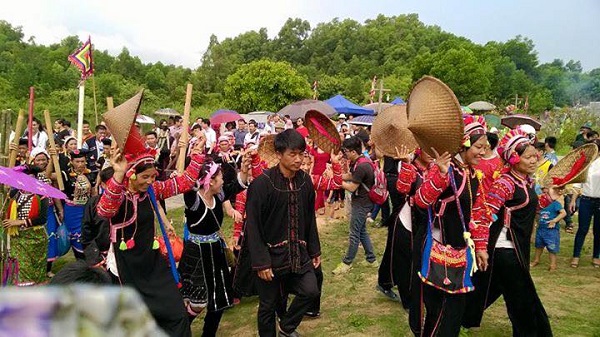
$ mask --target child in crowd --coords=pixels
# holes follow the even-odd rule
[[[533,267],[537,266],[544,249],[545,248],[548,250],[550,258],[550,263],[549,270],[553,272],[556,268],[557,254],[559,253],[560,243],[560,231],[558,223],[567,215],[563,205],[563,198],[561,197],[539,211],[539,220],[536,233],[535,246],[536,250],[534,259],[529,266]],[[564,188],[557,190],[562,197]]]

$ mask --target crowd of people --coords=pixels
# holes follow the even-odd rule
[[[399,143],[394,156],[383,155],[372,140],[370,127],[353,125],[343,113],[331,123],[339,140],[339,151],[324,151],[310,134],[304,119],[274,114],[259,128],[257,121],[240,119],[223,125],[212,125],[209,119],[199,118],[189,126],[189,141],[183,136],[183,119],[178,116],[163,120],[145,133],[137,122],[125,138],[113,134],[105,121],[92,129],[85,120],[80,147],[68,120],[58,119],[53,130],[46,130],[34,119],[32,136],[25,134],[10,146],[17,154],[17,168],[47,183],[56,185],[57,173],[63,178],[67,200],[53,199],[13,189],[4,225],[12,239],[11,252],[20,260],[20,285],[83,282],[109,283],[133,286],[141,295],[159,326],[170,336],[191,336],[191,323],[199,314],[204,313],[203,336],[215,336],[224,311],[250,295],[260,297],[257,319],[259,336],[299,336],[297,329],[304,317],[319,317],[321,292],[324,280],[317,216],[334,218],[336,209],[348,207],[348,249],[333,272],[333,278],[351,272],[360,245],[365,250],[365,264],[378,272],[377,290],[409,311],[409,326],[416,336],[457,336],[461,330],[480,326],[485,309],[503,295],[515,336],[552,336],[549,320],[528,270],[538,265],[544,248],[550,253],[550,271],[558,268],[556,257],[560,250],[560,222],[564,220],[566,232],[572,232],[574,211],[580,212],[571,267],[578,267],[584,240],[594,218],[593,265],[600,268],[600,161],[592,157],[586,181],[579,186],[544,183],[544,177],[558,162],[555,136],[540,142],[530,126],[518,127],[503,134],[488,131],[484,117],[464,114],[463,142],[458,153],[439,153],[434,149],[410,149]],[[156,241],[161,236],[157,222],[174,232],[163,200],[183,193],[186,237],[175,276]],[[57,229],[62,223],[68,228],[70,245],[79,267],[53,270],[53,263],[59,256]],[[379,261],[368,232],[371,222],[388,229],[386,247]],[[574,149],[588,143],[600,145],[596,134],[587,123],[573,143]],[[384,202],[374,201],[374,186],[383,183],[387,191]],[[224,216],[233,218],[232,237],[224,237],[222,229]],[[179,153],[186,153],[185,171],[175,170]],[[54,137],[59,149],[48,148],[48,137]],[[59,168],[54,169],[50,156],[58,156]],[[535,257],[530,260],[530,244],[535,244]]]

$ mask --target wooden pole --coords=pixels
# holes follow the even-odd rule
[[[79,95],[78,110],[77,133],[77,147],[79,150],[82,146],[83,138],[83,130],[84,108],[84,100],[85,86],[83,81],[82,81],[79,87]]]
[[[34,86],[30,87],[29,104],[28,126],[28,148],[30,152],[32,149],[33,131],[32,122],[33,124],[34,104]]]
[[[97,125],[99,124],[98,117],[97,101],[96,96],[96,95],[95,76],[92,73],[92,77],[93,95],[93,99],[95,115],[95,124]]]
[[[54,167],[54,171],[56,175],[56,179],[58,186],[60,190],[64,190],[64,185],[63,181],[59,162],[57,154],[50,155]],[[44,119],[45,117],[46,128],[50,130],[52,127],[52,122],[50,116],[49,110],[44,110]],[[57,148],[54,139],[53,135],[49,135],[49,148],[57,151]]]
[[[191,101],[193,85],[188,82],[187,86],[185,103],[184,110],[182,130],[180,137],[180,141],[183,140],[187,143],[189,139],[189,135],[188,131],[191,106]],[[183,173],[185,164],[187,146],[183,146],[179,151],[176,168],[179,173]]]
[[[2,157],[2,163],[1,163],[4,167],[4,157],[5,153],[4,142],[5,144],[4,138],[8,139],[10,136],[10,130],[9,128],[7,133],[7,127],[6,129],[7,121],[7,113],[9,113],[9,111],[5,110],[3,110],[0,115],[0,154]]]
[[[106,98],[107,104],[107,111],[112,110],[114,107],[113,97],[108,97]]]
[[[20,109],[18,116],[16,124],[15,133],[15,137],[13,142],[17,147],[18,145],[20,137],[21,139],[21,134],[23,129],[25,120],[24,111]],[[15,150],[11,150],[10,153],[9,158],[9,162],[8,167],[14,167],[16,162],[17,151]]]
[[[380,81],[380,88],[378,89],[379,93],[378,100],[377,113],[378,115],[381,111],[381,107],[382,103],[383,92],[388,92],[391,90],[389,89],[384,89],[383,78],[383,76]]]

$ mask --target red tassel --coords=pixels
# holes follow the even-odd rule
[[[128,239],[126,243],[127,249],[133,249],[135,246],[135,241],[132,239]]]
[[[180,289],[182,288],[182,284],[180,281],[177,285],[177,288]]]

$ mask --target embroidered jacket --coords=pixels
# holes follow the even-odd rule
[[[182,175],[174,177],[164,181],[156,181],[152,184],[157,200],[163,200],[172,196],[186,192],[193,188],[199,175],[204,159],[204,155],[195,155],[187,168]],[[118,211],[125,198],[126,188],[125,181],[119,184],[113,177],[106,183],[106,189],[101,198],[98,205],[98,214],[103,217],[108,218],[112,218]]]
[[[430,169],[427,176],[422,184],[417,190],[415,197],[415,202],[418,207],[425,209],[432,206],[437,219],[442,223],[446,224],[447,232],[455,231],[455,243],[463,239],[458,237],[458,229],[453,227],[463,227],[460,223],[460,219],[456,220],[459,216],[456,212],[455,201],[449,179],[450,175],[441,173],[437,165],[433,165]],[[450,165],[452,166],[456,183],[461,201],[461,206],[466,228],[470,232],[475,245],[476,250],[486,250],[487,246],[489,231],[489,226],[479,226],[470,224],[471,213],[474,203],[484,195],[483,188],[478,181],[479,178],[471,168],[464,168],[453,161]],[[469,192],[465,185],[466,179],[470,180],[470,185],[473,190]],[[456,222],[456,226],[447,226],[451,222]],[[448,214],[448,209],[452,209],[452,214]]]

